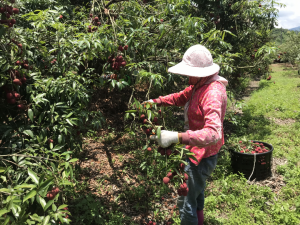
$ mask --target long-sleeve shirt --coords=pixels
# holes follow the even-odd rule
[[[186,144],[186,149],[189,149],[194,155],[197,161],[192,158],[189,159],[196,165],[198,165],[202,159],[217,154],[224,143],[223,123],[226,111],[227,101],[226,87],[227,81],[223,78],[224,82],[220,82],[215,79],[211,83],[203,85],[194,91],[192,85],[183,90],[183,91],[165,96],[160,96],[157,102],[164,106],[169,106],[173,105],[178,106],[185,106],[188,101],[189,105],[187,113],[189,130],[182,134],[182,140],[183,144]]]

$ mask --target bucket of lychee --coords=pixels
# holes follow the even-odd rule
[[[254,141],[250,140],[252,141],[247,141],[247,143],[240,141],[239,145],[229,149],[231,157],[231,165],[234,173],[242,173],[246,179],[250,179],[251,180],[255,179],[257,181],[263,180],[273,175],[271,170],[272,164],[272,157],[273,147],[271,144],[259,141]]]

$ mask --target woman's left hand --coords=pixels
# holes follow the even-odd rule
[[[159,138],[157,135],[151,135],[150,138],[152,140],[156,140],[161,147],[165,148],[171,145],[172,144],[179,143],[179,139],[178,132],[175,132],[166,130],[162,130]]]

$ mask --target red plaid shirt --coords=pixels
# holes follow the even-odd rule
[[[160,96],[155,102],[159,103],[163,106],[169,106],[173,105],[178,106],[184,106],[189,100],[190,102],[189,107],[187,112],[189,125],[189,130],[182,134],[182,140],[183,144],[186,144],[186,148],[193,152],[197,161],[190,159],[194,164],[198,165],[202,159],[217,154],[224,143],[223,123],[226,111],[227,101],[226,87],[221,82],[215,81],[209,84],[206,84],[195,90],[194,94],[192,97],[193,89],[193,85],[190,86],[178,93],[171,94],[166,96]]]

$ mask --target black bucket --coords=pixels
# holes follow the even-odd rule
[[[255,143],[262,143],[271,150],[270,151],[263,153],[256,154],[255,167],[254,171],[250,179],[251,180],[255,179],[256,177],[256,181],[258,181],[263,180],[273,175],[272,174],[271,170],[272,164],[272,158],[273,146],[270,144],[264,142],[256,141],[252,141]],[[248,180],[253,170],[254,162],[254,154],[248,154],[237,152],[232,149],[230,149],[231,159],[231,165],[234,173],[239,173],[237,172],[243,173],[245,178]]]

